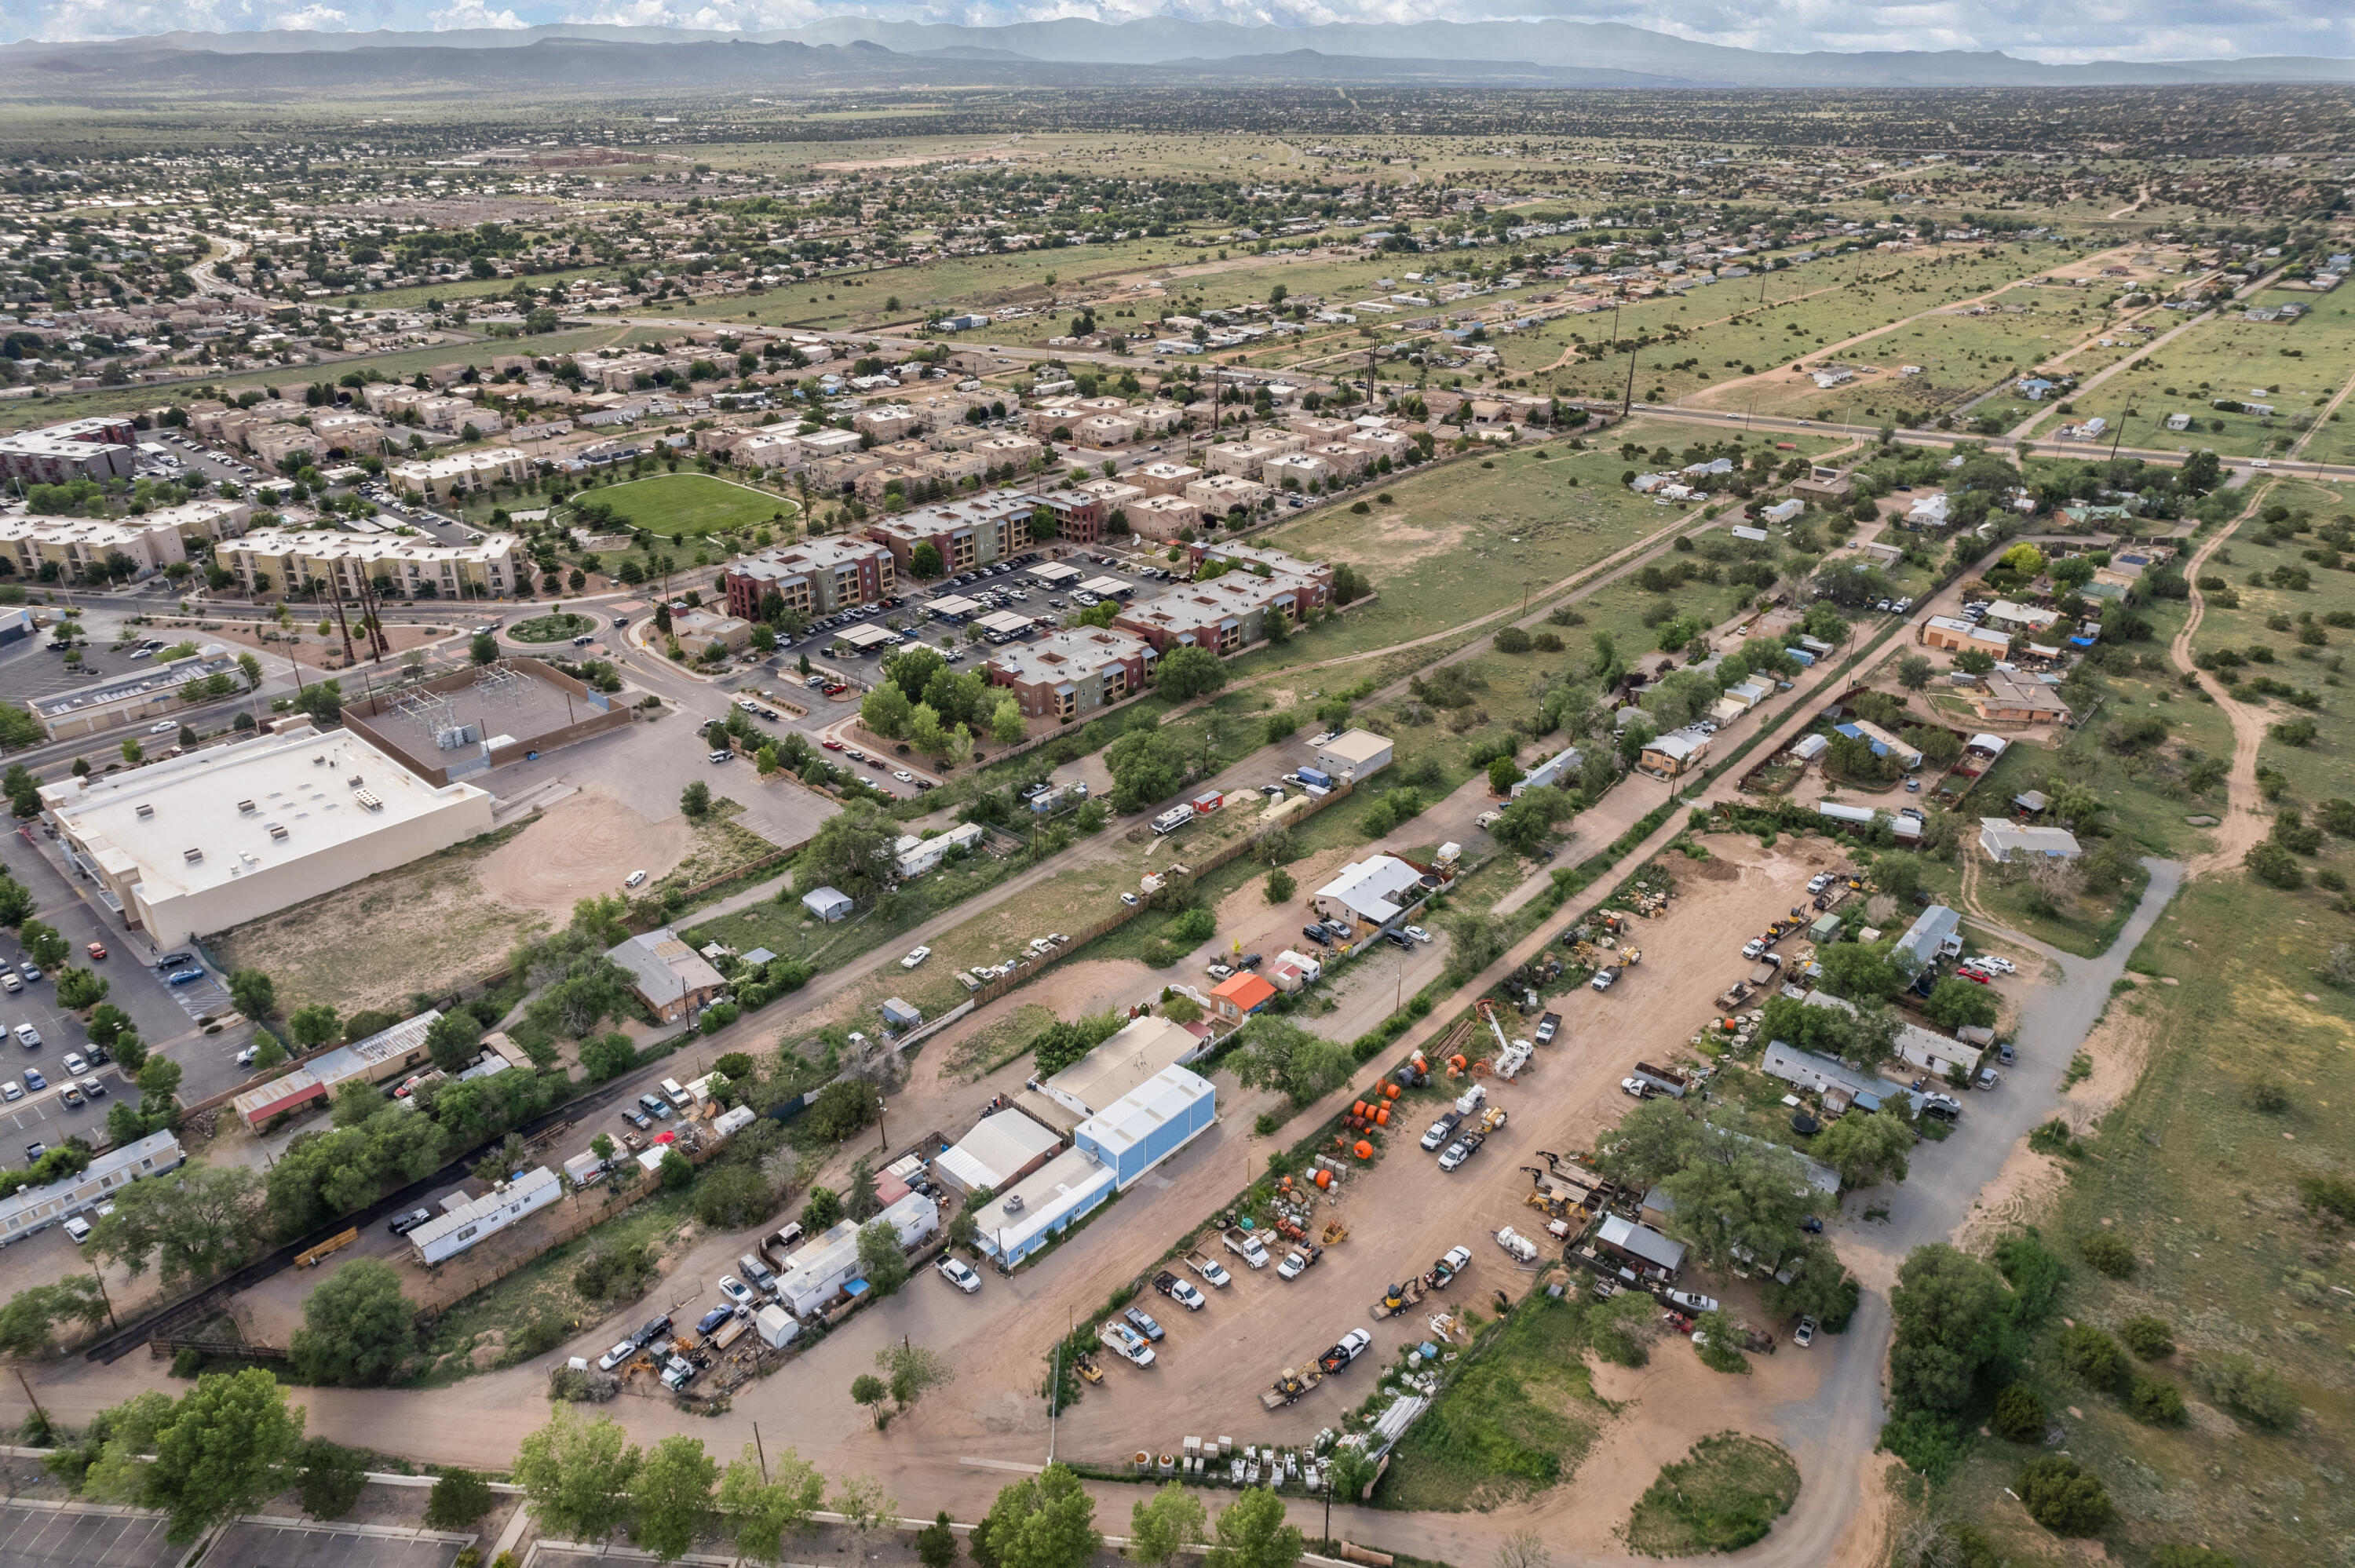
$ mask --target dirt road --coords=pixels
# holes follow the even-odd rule
[[[2190,585],[2190,614],[2170,645],[2170,657],[2179,671],[2195,675],[2202,691],[2213,700],[2231,723],[2234,739],[2224,817],[2215,831],[2215,847],[2188,863],[2189,874],[2195,877],[2237,867],[2270,828],[2256,779],[2256,760],[2268,720],[2262,709],[2234,699],[2212,674],[2197,671],[2192,662],[2192,641],[2205,616],[2206,600],[2197,582],[2202,567],[2248,518],[2256,514],[2272,485],[2258,486],[2240,514],[2201,546],[2186,566],[2184,575]]]

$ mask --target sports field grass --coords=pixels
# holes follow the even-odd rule
[[[627,523],[672,538],[689,538],[732,531],[794,516],[799,508],[794,501],[708,475],[681,473],[656,476],[598,489],[591,498],[614,509]]]
[[[2128,420],[2126,443],[2152,447],[2204,446],[2228,455],[2283,454],[2325,404],[2355,376],[2355,296],[2343,289],[2326,295],[2266,290],[2196,327],[2153,355],[2158,369],[2145,362],[2077,400],[2078,414]],[[2355,458],[2355,428],[2343,418],[2318,431],[2302,456],[2324,462]],[[2242,313],[2286,303],[2304,305],[2311,314],[2293,323],[2252,323]],[[2215,408],[2218,399],[2268,403],[2276,410],[2269,417]],[[2194,429],[2173,433],[2163,427],[2169,413],[2194,414]]]

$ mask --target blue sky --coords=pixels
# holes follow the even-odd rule
[[[2085,0],[2062,7],[2040,0],[1927,0],[1881,5],[1845,0],[1190,0],[1176,5],[1147,0],[965,0],[964,4],[845,5],[815,0],[0,0],[0,38],[94,38],[147,35],[180,29],[209,33],[291,27],[334,31],[515,28],[551,22],[616,22],[738,31],[791,27],[845,14],[983,26],[1072,16],[1115,21],[1158,13],[1277,26],[1542,16],[1631,24],[1700,41],[1763,49],[2000,49],[2016,57],[2058,62],[2094,58],[2196,59],[2256,55],[2355,56],[2355,8],[2307,0]]]

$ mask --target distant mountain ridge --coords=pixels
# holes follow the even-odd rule
[[[346,70],[325,68],[322,57],[359,54],[403,75],[435,75],[418,56],[485,56],[546,47],[620,46],[650,58],[610,66],[613,80],[665,80],[719,46],[768,46],[767,54],[736,56],[721,76],[740,80],[756,59],[789,57],[826,76],[938,80],[949,70],[959,79],[1088,84],[1087,67],[1123,82],[1142,68],[1252,79],[1523,82],[1567,86],[1831,89],[2355,83],[2355,60],[2295,57],[2171,62],[2104,61],[2053,66],[1989,51],[1768,52],[1700,43],[1623,24],[1564,21],[1345,23],[1286,28],[1158,16],[1112,24],[1080,18],[981,26],[839,16],[798,28],[751,33],[589,24],[441,32],[185,32],[97,42],[24,42],[0,47],[0,69],[38,61],[133,78],[175,69],[165,56],[306,58],[293,76],[304,86],[352,79]],[[446,58],[441,73],[463,79],[475,73]]]

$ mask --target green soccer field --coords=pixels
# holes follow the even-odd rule
[[[794,500],[702,474],[672,474],[637,480],[585,493],[582,498],[606,503],[629,523],[657,534],[684,538],[730,532],[795,515],[800,508]]]

